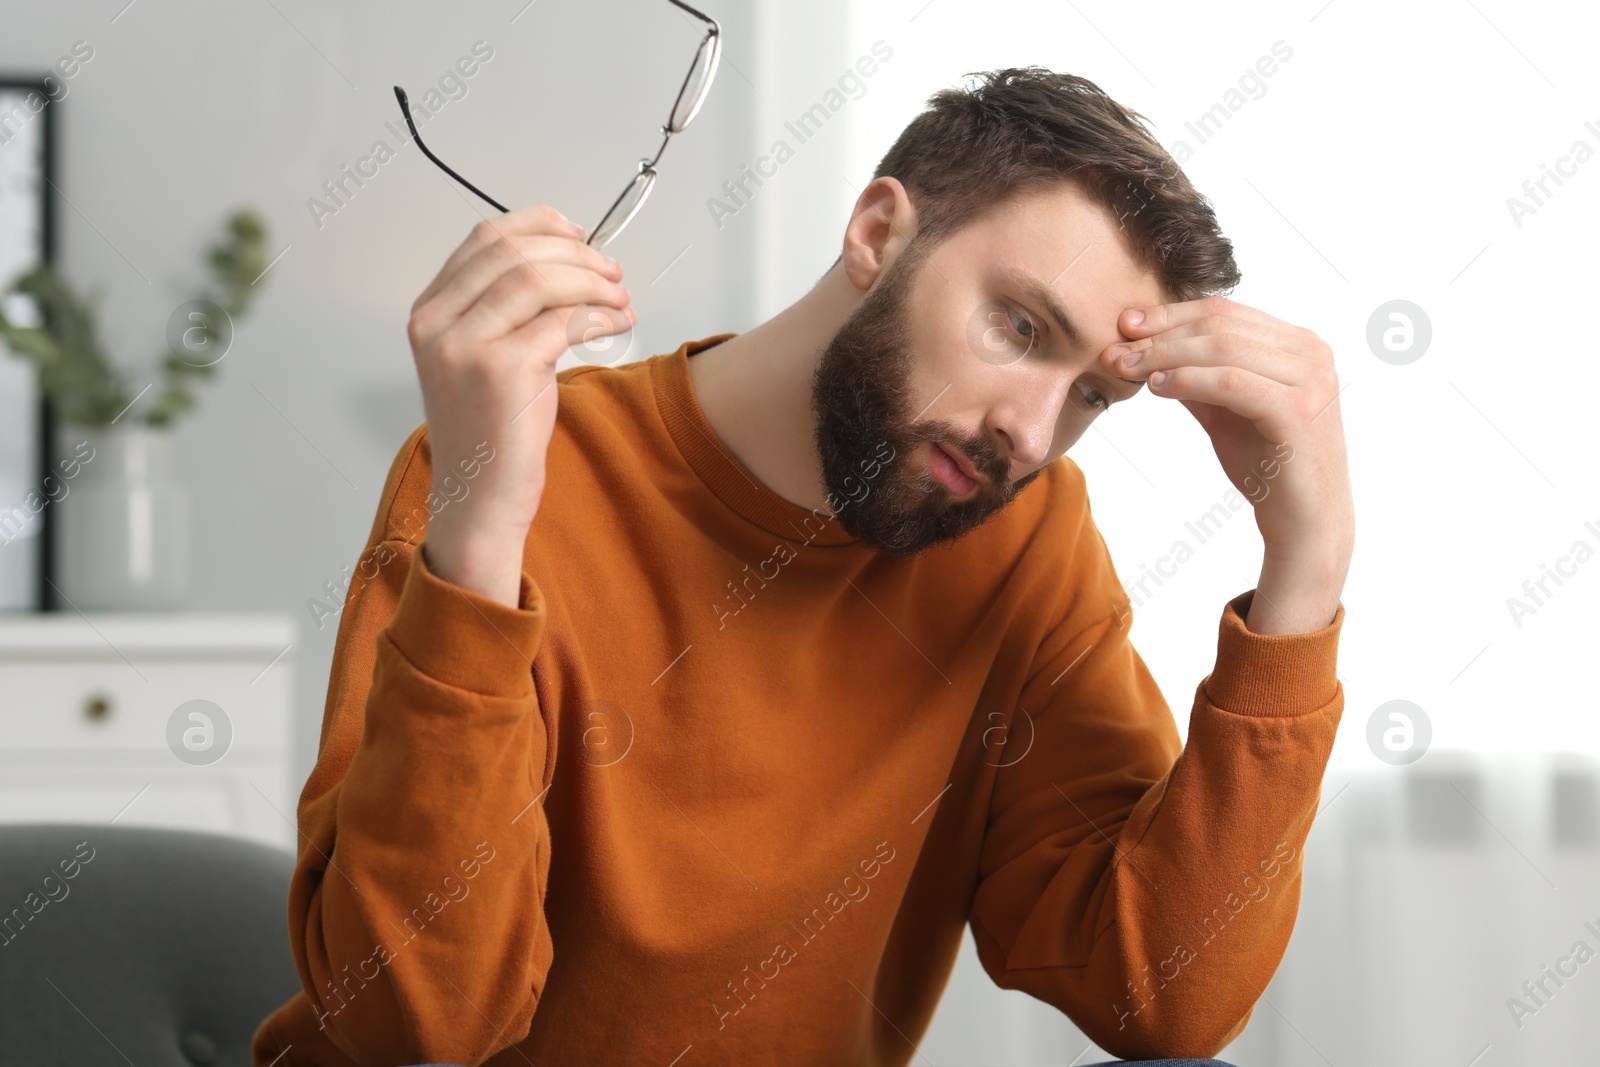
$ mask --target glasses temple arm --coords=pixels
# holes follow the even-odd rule
[[[406,93],[400,86],[394,86],[394,91],[401,107],[405,120],[415,142],[424,155],[462,185],[503,213],[508,213],[509,209],[493,199],[455,171],[435,155],[423,142],[412,118]]]

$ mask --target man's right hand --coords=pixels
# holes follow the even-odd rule
[[[620,309],[610,315],[587,314],[583,340],[626,331],[636,321],[618,262],[585,244],[586,232],[548,205],[537,205],[479,222],[414,303],[407,328],[421,387],[431,446],[433,491],[449,501],[430,521],[424,545],[428,567],[442,578],[514,607],[518,606],[523,548],[545,486],[545,459],[557,415],[556,362],[577,339],[569,335],[569,321],[580,304]],[[488,463],[480,446],[485,440],[493,451]],[[479,464],[470,483],[461,474]]]

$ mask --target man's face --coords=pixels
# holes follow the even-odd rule
[[[1132,397],[1139,386],[1105,372],[1098,354],[1123,338],[1115,325],[1122,310],[1165,302],[1159,282],[1132,261],[1116,221],[1067,182],[1016,197],[952,234],[915,265],[904,255],[893,261],[827,345],[812,382],[815,429],[824,477],[842,526],[862,542],[886,554],[909,555],[966,533],[991,518],[1076,441],[1106,405]]]

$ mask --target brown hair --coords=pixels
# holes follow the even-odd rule
[[[878,165],[873,177],[893,176],[905,186],[917,210],[918,230],[911,244],[925,252],[1008,197],[1069,179],[1120,222],[1136,262],[1155,275],[1173,299],[1187,300],[1231,290],[1242,279],[1229,240],[1222,236],[1212,205],[1196,189],[1146,127],[1145,117],[1119,104],[1086,78],[1027,66],[967,74],[982,79],[975,87],[943,89],[929,97],[927,108],[906,127]]]

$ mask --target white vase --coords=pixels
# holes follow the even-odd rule
[[[56,508],[56,602],[59,609],[122,611],[163,610],[184,607],[188,591],[189,496],[177,476],[174,431],[131,422],[125,426],[99,427],[59,426],[57,433],[57,459],[53,467],[65,492],[49,506]]]

